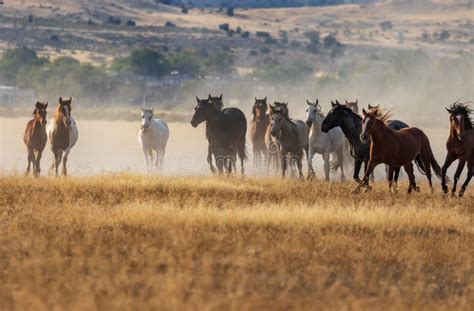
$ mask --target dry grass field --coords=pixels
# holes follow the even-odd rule
[[[402,191],[396,195],[388,195],[385,183],[377,183],[373,191],[356,196],[349,194],[354,183],[293,182],[274,178],[162,177],[119,173],[80,177],[34,179],[16,175],[3,175],[0,182],[0,309],[32,310],[37,309],[121,309],[125,310],[172,309],[236,310],[247,309],[331,309],[354,310],[379,309],[471,310],[474,303],[474,241],[473,198],[471,192],[463,199],[442,196],[439,192],[429,194],[426,184],[422,183],[422,192],[409,196]],[[405,190],[407,185],[402,183],[399,190]]]

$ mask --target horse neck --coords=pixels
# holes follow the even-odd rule
[[[321,129],[322,122],[323,124],[324,118],[321,116],[316,116],[316,120],[314,122],[313,121],[311,126],[313,133],[316,133],[318,134],[323,131]]]
[[[393,130],[392,130],[383,123],[383,121],[377,120],[375,120],[374,127],[371,132],[370,136],[373,143],[376,144],[387,140],[387,136],[389,136],[392,134]]]
[[[347,117],[343,117],[340,126],[344,134],[351,144],[352,145],[354,146],[362,143],[360,140],[359,135],[361,131],[362,125],[362,121],[360,120],[354,115],[354,116]]]
[[[226,118],[226,116],[224,112],[219,110],[213,109],[215,110],[210,110],[211,112],[208,116],[207,120],[206,121],[207,126],[214,127],[214,126],[218,126],[224,122],[225,122]]]

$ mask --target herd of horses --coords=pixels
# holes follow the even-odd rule
[[[240,173],[244,175],[244,164],[247,157],[246,146],[247,128],[252,143],[254,166],[281,171],[283,178],[290,171],[290,175],[304,178],[302,163],[306,156],[308,171],[307,178],[311,179],[315,177],[312,161],[315,154],[321,154],[324,162],[325,180],[329,180],[330,170],[341,170],[341,180],[345,179],[344,167],[353,159],[353,178],[358,184],[353,192],[357,193],[362,189],[370,189],[369,180],[373,178],[373,171],[378,164],[386,164],[389,192],[397,192],[397,180],[402,166],[409,177],[408,193],[420,190],[415,181],[414,164],[427,179],[432,192],[432,169],[441,182],[443,192],[448,193],[446,171],[455,160],[459,160],[451,190],[454,196],[460,176],[467,163],[467,176],[458,194],[462,197],[472,177],[474,166],[474,132],[471,116],[473,110],[466,104],[457,102],[446,108],[449,114],[450,130],[446,145],[447,153],[444,165],[440,167],[433,154],[427,135],[420,128],[412,127],[399,120],[394,120],[378,106],[369,106],[359,114],[358,101],[341,103],[331,100],[331,109],[325,116],[318,100],[314,102],[307,101],[307,121],[297,120],[290,117],[288,103],[278,102],[267,104],[267,98],[255,99],[249,127],[245,115],[240,109],[233,107],[224,108],[222,96],[210,96],[204,99],[196,98],[197,102],[191,122],[193,128],[205,122],[208,145],[207,161],[212,173],[229,174],[237,171],[237,157],[240,161]],[[69,152],[78,140],[78,128],[71,114],[72,98],[64,99],[60,97],[51,122],[47,124],[46,116],[47,102],[36,102],[33,119],[28,122],[24,134],[24,141],[28,151],[27,175],[33,165],[34,176],[40,175],[40,161],[48,139],[54,156],[52,168],[57,176],[62,161],[62,175],[67,175],[67,163]],[[169,132],[167,124],[162,120],[154,118],[152,108],[141,108],[141,124],[138,135],[148,169],[162,169]],[[359,175],[363,163],[364,175],[360,180]]]

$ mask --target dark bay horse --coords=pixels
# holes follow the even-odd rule
[[[362,117],[353,111],[352,107],[343,105],[336,101],[336,103],[331,102],[332,108],[330,112],[327,115],[322,125],[322,132],[328,132],[331,128],[340,127],[351,145],[351,154],[354,158],[354,168],[353,177],[356,182],[360,182],[359,174],[362,164],[364,164],[364,171],[366,171],[370,155],[370,144],[361,142],[359,138],[362,127]],[[401,121],[397,120],[391,120],[387,122],[388,127],[395,130],[408,127],[408,125]],[[400,170],[399,168],[395,170],[395,182],[397,182]],[[417,161],[418,167],[422,168],[422,164],[421,161]]]
[[[281,146],[281,157],[282,177],[285,177],[286,170],[289,165],[291,167],[294,161],[298,169],[299,177],[303,179],[302,166],[302,159],[305,150],[308,155],[308,129],[306,123],[300,120],[291,120],[288,115],[288,110],[280,106],[274,106],[270,105],[272,120],[272,124],[271,135],[274,137],[279,137],[279,142]]]
[[[194,114],[191,121],[191,126],[196,127],[202,122],[206,122],[206,133],[209,144],[209,152],[215,156],[216,160],[217,171],[222,174],[225,168],[227,173],[231,173],[233,168],[235,169],[236,154],[238,154],[241,164],[241,174],[244,174],[244,162],[246,159],[245,140],[247,128],[247,122],[245,116],[242,111],[237,108],[227,108],[220,110],[213,105],[209,99],[200,99],[196,96],[197,103]],[[216,170],[212,163],[212,156],[208,161],[211,170],[214,174]]]
[[[468,168],[467,177],[459,192],[459,196],[462,197],[472,177],[474,168],[474,131],[471,116],[472,110],[465,104],[459,103],[455,103],[446,109],[450,115],[450,133],[446,144],[447,152],[446,159],[442,168],[442,189],[444,193],[448,193],[448,188],[446,184],[446,172],[449,167],[455,160],[459,160],[457,168],[454,177],[454,182],[452,190],[452,195],[455,195],[457,183],[464,167],[467,161]]]
[[[392,188],[393,175],[396,168],[403,166],[409,177],[410,184],[408,190],[408,194],[413,190],[420,191],[416,184],[413,168],[413,162],[418,154],[423,164],[425,173],[429,182],[430,187],[433,192],[431,176],[431,169],[432,167],[436,174],[441,179],[441,170],[433,154],[428,138],[424,132],[415,127],[410,127],[398,130],[393,130],[387,126],[388,115],[381,112],[377,107],[368,112],[363,109],[363,113],[362,128],[360,136],[361,141],[367,143],[370,136],[371,146],[368,167],[363,179],[353,192],[358,192],[362,186],[368,186],[368,180],[369,176],[378,164],[383,163],[389,165],[389,174],[388,178],[389,186],[389,191],[396,190]]]
[[[47,142],[46,123],[47,123],[46,119],[48,102],[43,102],[37,101],[35,105],[35,109],[33,112],[33,119],[28,122],[25,129],[24,134],[23,140],[27,148],[28,154],[28,163],[25,175],[29,175],[31,163],[33,165],[33,172],[34,176],[39,176],[41,171],[40,164],[41,157]]]
[[[268,114],[266,114],[267,110],[268,110],[267,97],[263,99],[259,99],[255,98],[255,102],[252,111],[252,118],[249,129],[250,131],[250,140],[252,144],[253,149],[254,165],[259,168],[261,164],[267,162],[267,149],[265,143],[265,134],[270,123],[270,118]]]

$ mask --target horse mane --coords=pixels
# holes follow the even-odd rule
[[[449,109],[447,109],[450,113],[451,114],[456,114],[460,113],[464,116],[465,128],[470,129],[474,128],[473,127],[472,123],[471,114],[474,113],[474,110],[469,107],[468,103],[464,103],[456,102],[451,105]]]
[[[382,109],[381,108],[377,108],[377,109],[370,112],[367,114],[373,117],[377,120],[381,121],[385,124],[386,126],[391,117],[391,113],[390,111],[386,111],[386,112]]]
[[[55,121],[59,121],[61,117],[63,114],[62,110],[60,109],[61,105],[59,103],[55,109],[55,112],[53,117]]]
[[[353,111],[352,109],[345,105],[340,104],[339,106],[343,108],[345,111],[349,112],[360,120],[362,121],[362,117],[358,114]]]

